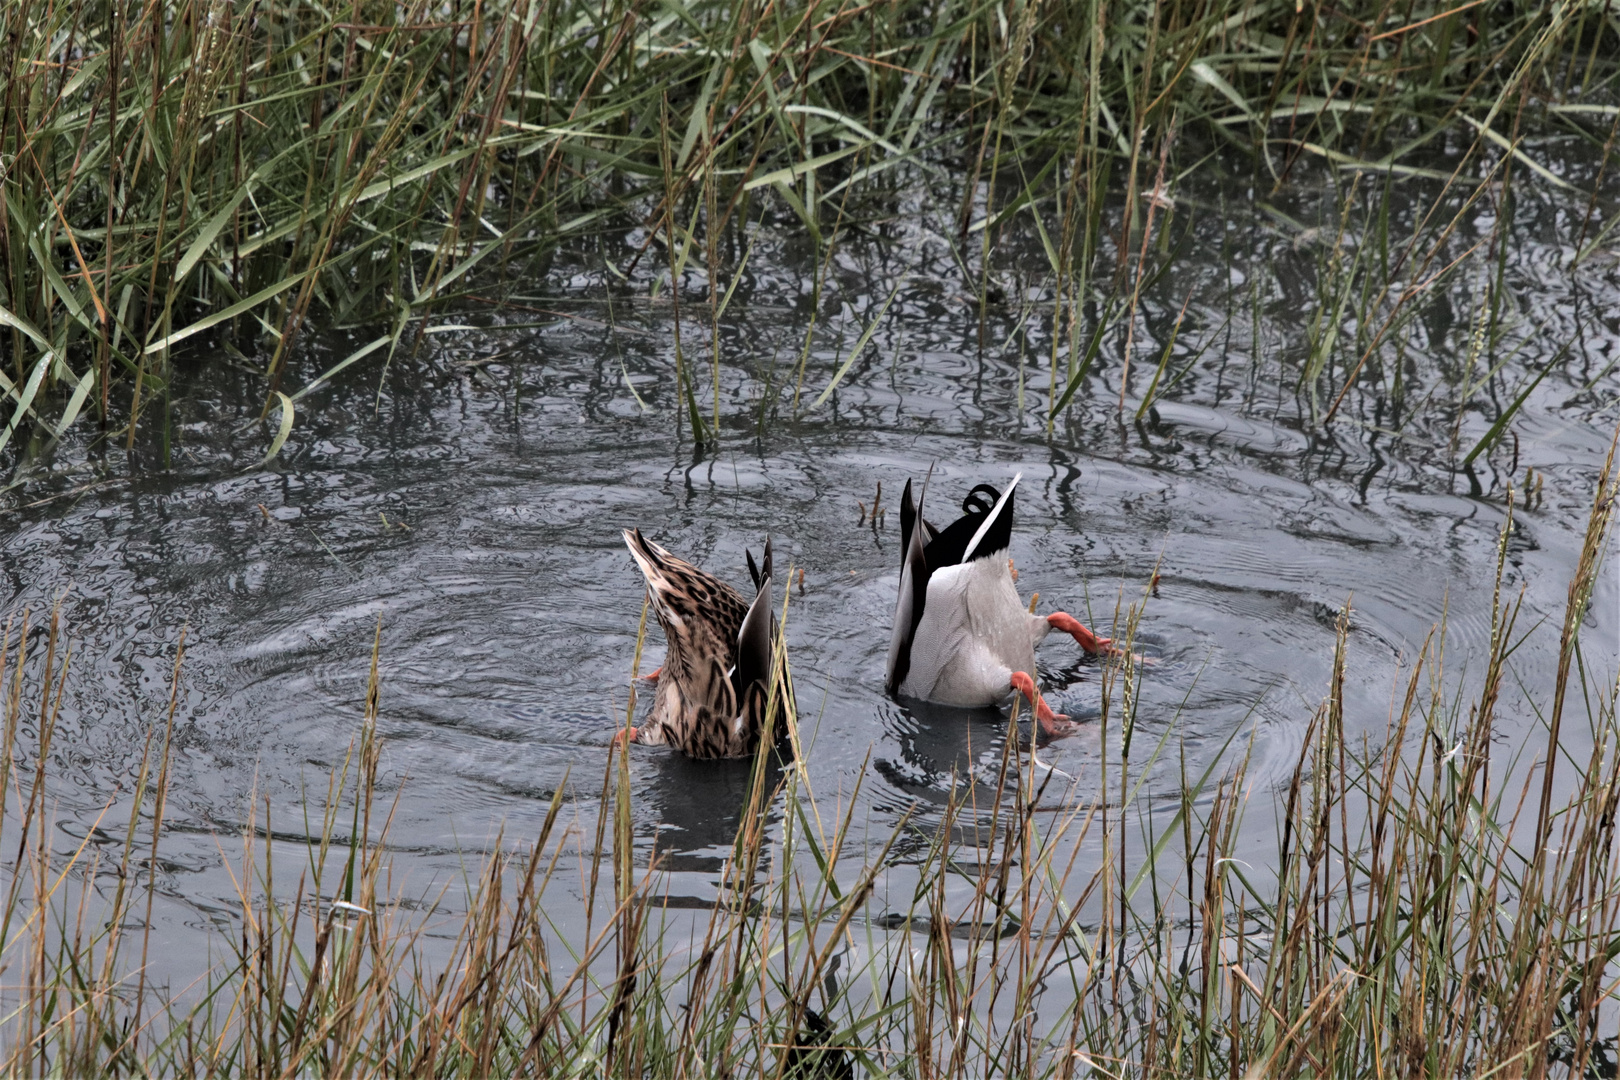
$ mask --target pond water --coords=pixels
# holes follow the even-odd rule
[[[227,930],[241,911],[233,872],[246,822],[268,823],[284,866],[304,861],[301,841],[360,728],[373,635],[380,623],[382,771],[394,809],[389,857],[395,891],[431,902],[495,847],[531,841],[557,788],[591,821],[611,737],[625,710],[643,589],[619,535],[629,525],[740,586],[746,549],[772,537],[778,566],[805,572],[786,615],[812,789],[828,806],[857,795],[856,822],[882,838],[909,808],[934,817],[952,769],[992,774],[1001,746],[997,714],[911,709],[883,696],[883,668],[898,575],[898,512],[863,524],[861,502],[895,508],[904,481],[933,472],[934,517],[976,485],[1022,477],[1012,549],[1022,594],[1101,626],[1141,602],[1140,646],[1155,659],[1142,678],[1133,768],[1150,776],[1142,806],[1177,804],[1181,761],[1196,775],[1228,746],[1250,747],[1253,790],[1239,848],[1260,860],[1274,848],[1273,784],[1286,783],[1331,670],[1337,612],[1350,601],[1348,727],[1377,740],[1390,714],[1391,688],[1444,614],[1449,685],[1482,667],[1506,481],[1542,476],[1539,501],[1518,513],[1506,577],[1525,597],[1520,629],[1545,621],[1514,657],[1499,743],[1512,750],[1538,727],[1530,701],[1551,681],[1566,587],[1617,413],[1620,277],[1614,240],[1569,271],[1586,196],[1527,185],[1519,190],[1506,269],[1502,341],[1466,363],[1493,264],[1472,255],[1377,356],[1386,374],[1357,386],[1330,427],[1313,423],[1299,374],[1344,188],[1304,170],[1275,193],[1215,163],[1177,193],[1175,265],[1144,294],[1121,413],[1125,324],[1112,328],[1072,404],[1047,432],[1053,304],[1038,236],[1020,216],[997,241],[998,295],[981,311],[955,257],[957,194],[918,183],[838,241],[802,372],[817,254],[786,219],[765,221],[719,330],[721,439],[695,447],[675,383],[674,313],[655,248],[624,285],[611,274],[645,238],[635,231],[601,236],[598,251],[565,253],[499,312],[476,304],[432,319],[415,357],[372,355],[301,400],[291,439],[266,468],[261,378],[222,352],[184,362],[168,410],[168,466],[157,412],[132,455],[94,446],[89,421],[52,454],[27,462],[0,515],[4,610],[43,612],[59,596],[74,652],[56,745],[59,850],[118,833],[147,728],[165,714],[177,639],[187,628],[157,919],[156,972],[180,985],[211,953],[207,925]],[[706,901],[736,825],[745,768],[634,748],[637,843],[667,853],[671,904]],[[1054,635],[1039,651],[1048,698],[1078,719],[1099,714],[1103,668]],[[1069,801],[1095,800],[1106,747],[1094,724],[1041,750]],[[705,283],[694,269],[682,281],[682,343],[705,415],[713,408]],[[287,382],[300,387],[376,333],[312,331]],[[1391,235],[1408,233],[1441,185],[1417,178],[1391,185]],[[1544,367],[1502,442],[1463,473],[1454,464]],[[1620,599],[1612,572],[1602,577],[1587,640],[1614,643]],[[1495,221],[1483,206],[1465,217],[1438,266],[1488,235]],[[895,301],[824,405],[812,406],[891,291]],[[1140,422],[1134,415],[1185,303],[1159,399]],[[873,911],[909,898],[903,857],[880,885]],[[1566,145],[1561,175],[1589,189],[1597,164]],[[1347,315],[1332,386],[1360,353]],[[656,665],[663,644],[651,629],[643,671]]]

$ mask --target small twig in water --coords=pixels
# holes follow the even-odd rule
[[[333,560],[338,565],[358,581],[359,575],[344,562],[339,557],[311,527],[306,527],[311,535]]]

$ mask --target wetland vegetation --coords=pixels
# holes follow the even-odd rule
[[[58,437],[83,414],[131,448],[143,426],[162,432],[171,367],[189,343],[260,372],[266,412],[294,423],[298,400],[347,365],[378,350],[415,352],[435,313],[498,304],[555,255],[634,230],[630,244],[601,256],[606,282],[626,284],[643,264],[697,279],[675,377],[695,436],[718,434],[721,419],[718,322],[746,265],[752,221],[803,231],[827,263],[841,236],[903,213],[909,187],[942,176],[952,192],[960,286],[982,307],[1040,279],[1050,342],[1047,421],[1072,401],[1109,325],[1135,326],[1140,299],[1184,251],[1174,201],[1182,180],[1228,148],[1244,163],[1243,187],[1261,203],[1308,163],[1336,175],[1340,211],[1321,223],[1288,223],[1318,242],[1317,303],[1297,381],[1326,423],[1358,384],[1381,384],[1399,398],[1402,333],[1449,276],[1484,275],[1468,317],[1492,353],[1503,333],[1510,229],[1520,184],[1575,191],[1568,273],[1604,250],[1616,222],[1602,196],[1615,145],[1615,13],[1602,3],[1325,6],[1285,0],[1066,0],[1062,3],[542,3],[520,0],[409,4],[150,3],[135,8],[85,2],[7,5],[0,231],[11,418],[3,437]],[[308,322],[379,330],[315,381],[287,384],[288,359]],[[1391,231],[1389,185],[1412,176],[1441,181],[1430,205],[1407,230]],[[1578,138],[1596,167],[1566,178],[1535,159],[1536,139],[1550,131]],[[1012,270],[996,258],[1007,225],[1026,220],[1038,235],[1042,262]],[[1139,387],[1138,415],[1175,379],[1162,362]],[[1482,214],[1492,220],[1469,245],[1454,245],[1460,227]]]

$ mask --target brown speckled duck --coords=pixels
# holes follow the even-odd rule
[[[646,539],[637,528],[623,531],[627,547],[644,575],[652,608],[668,642],[664,665],[649,677],[657,682],[656,698],[645,725],[628,729],[630,742],[668,744],[697,759],[746,757],[755,752],[769,707],[775,624],[771,598],[772,552],[767,539],[760,566],[745,552],[756,592],[751,604],[733,587]],[[776,690],[774,730],[781,734],[791,685],[785,682]]]

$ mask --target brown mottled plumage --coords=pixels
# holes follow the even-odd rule
[[[750,756],[755,750],[765,718],[773,659],[774,619],[770,597],[771,554],[768,540],[760,570],[748,556],[757,591],[751,605],[731,586],[646,539],[638,529],[624,531],[625,542],[645,578],[652,607],[667,641],[667,655],[660,673],[655,701],[646,724],[634,730],[633,741],[652,744],[669,743],[692,757],[702,759]],[[777,730],[781,732],[782,702],[791,690],[777,690]]]

